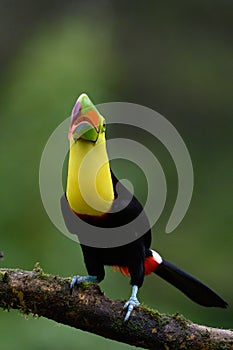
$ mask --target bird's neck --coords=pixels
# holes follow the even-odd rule
[[[74,143],[70,147],[66,196],[72,210],[79,214],[98,216],[102,215],[110,210],[114,198],[114,194],[109,162],[109,161],[106,149],[106,144],[105,140],[95,143],[89,142],[81,139]]]

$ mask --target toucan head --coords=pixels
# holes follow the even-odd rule
[[[104,133],[106,128],[105,121],[104,117],[100,115],[100,114],[91,101],[87,95],[83,93],[79,97],[76,102],[73,108],[71,116],[70,125],[68,136],[68,139],[72,142],[76,142],[80,139],[96,143],[100,135]]]

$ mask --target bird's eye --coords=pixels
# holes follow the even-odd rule
[[[103,130],[106,130],[106,124],[107,123],[103,122]]]

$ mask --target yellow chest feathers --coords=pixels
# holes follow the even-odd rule
[[[66,193],[69,204],[72,209],[79,214],[94,215],[98,216],[109,211],[114,199],[114,194],[110,170],[109,162],[106,150],[106,146],[105,139],[95,143],[86,141],[81,139],[71,145],[70,150],[68,170],[67,187]]]

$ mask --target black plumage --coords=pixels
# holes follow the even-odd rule
[[[71,233],[78,235],[82,250],[88,274],[92,276],[97,276],[98,282],[103,281],[105,274],[104,269],[104,265],[127,267],[129,270],[132,285],[137,285],[140,289],[144,280],[144,262],[147,257],[152,256],[151,245],[151,231],[148,220],[141,204],[117,179],[112,172],[112,177],[115,195],[115,199],[113,206],[123,207],[123,209],[107,213],[100,217],[96,217],[85,215],[78,215],[71,210],[67,201],[65,193],[61,199],[61,206],[65,222],[68,229]],[[227,308],[227,303],[212,290],[197,279],[168,261],[164,259],[153,272],[177,288],[192,300],[197,303],[204,306],[214,306],[223,308]],[[90,238],[93,243],[93,235],[84,224],[82,231],[82,221],[90,224],[94,227],[113,228],[120,228],[116,231],[118,235],[125,235],[131,242],[120,246],[112,247],[114,241],[114,237],[109,237],[108,230],[104,230],[102,235],[98,233],[95,239],[96,243],[102,242],[98,247],[86,244]],[[141,226],[147,231],[141,236],[137,238],[138,227],[133,224],[129,227],[131,232],[126,232],[122,227],[137,218],[141,213]],[[116,190],[117,183],[120,197],[119,199]],[[116,241],[120,241],[118,236]]]
[[[71,283],[71,290],[76,284],[86,281],[99,282],[103,280],[105,274],[104,265],[117,266],[122,273],[131,276],[132,292],[130,299],[125,304],[126,311],[125,322],[129,317],[134,307],[140,304],[137,298],[138,289],[143,285],[144,276],[153,272],[177,288],[192,300],[201,305],[208,306],[226,307],[227,303],[212,290],[195,278],[164,259],[157,253],[151,249],[151,226],[142,205],[118,180],[111,170],[107,153],[105,134],[106,125],[104,117],[100,115],[86,94],[81,94],[72,111],[68,136],[70,143],[70,152],[66,193],[61,197],[61,208],[68,231],[78,236],[89,276],[75,276]],[[97,208],[88,201],[94,199],[94,203],[98,203]],[[83,194],[87,194],[89,199],[84,198]],[[83,163],[89,166],[83,168]],[[94,154],[94,159],[89,157]],[[101,204],[105,209],[101,210]]]

